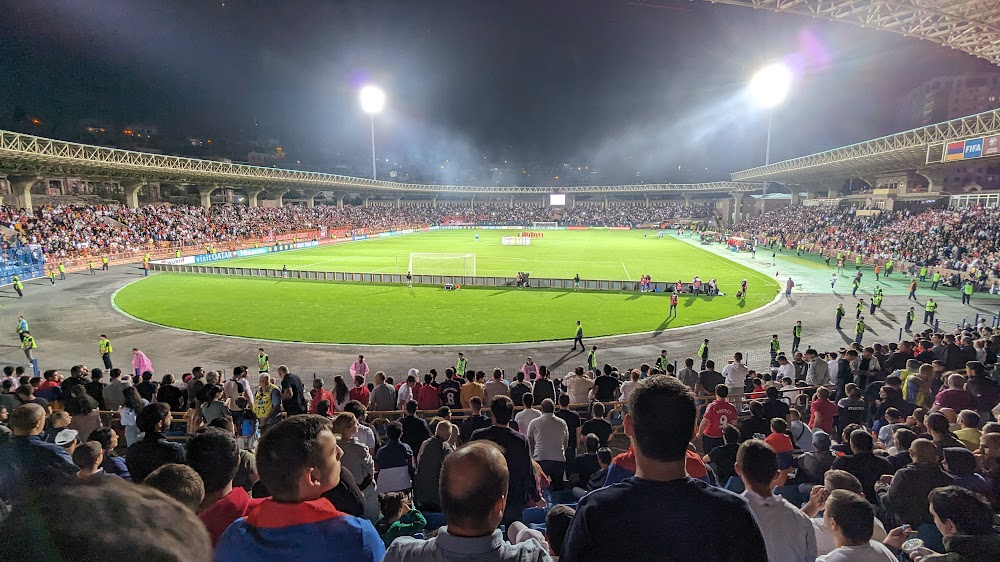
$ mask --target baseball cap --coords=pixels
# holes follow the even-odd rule
[[[57,433],[54,441],[56,445],[66,447],[73,443],[77,439],[78,431],[71,429],[63,429]]]
[[[832,444],[831,438],[829,434],[822,430],[816,430],[813,434],[813,442],[815,446],[821,449],[829,449]]]

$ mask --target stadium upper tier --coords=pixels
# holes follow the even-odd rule
[[[279,188],[314,191],[359,190],[370,192],[409,193],[502,194],[588,193],[619,193],[623,192],[662,193],[750,192],[762,188],[761,183],[728,181],[687,184],[650,184],[564,187],[472,186],[417,184],[376,180],[315,172],[282,169],[140,152],[61,141],[8,131],[0,131],[0,173],[62,175],[111,178],[122,180],[173,182],[187,184],[226,186],[250,189],[270,189]]]

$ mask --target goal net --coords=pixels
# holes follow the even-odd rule
[[[552,221],[554,222],[532,222],[531,225],[534,228],[554,228],[558,227],[558,222]]]
[[[476,276],[476,254],[468,253],[464,254],[458,253],[428,253],[410,252],[408,270],[412,275],[439,275],[462,276]]]

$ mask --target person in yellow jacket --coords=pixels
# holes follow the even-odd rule
[[[864,333],[866,329],[866,325],[864,321],[864,317],[860,317],[857,322],[855,330],[855,343],[860,344],[863,338]]]
[[[105,334],[101,334],[99,342],[99,349],[104,365],[107,370],[111,370],[113,367],[111,357],[113,350],[112,344]]]
[[[36,359],[34,355],[34,350],[37,349],[37,345],[33,337],[27,331],[22,334],[23,336],[20,347],[24,353],[25,357],[32,366],[36,377],[39,376],[39,371]]]
[[[109,258],[105,255],[106,256],[102,256],[102,271],[106,271],[109,270]]]

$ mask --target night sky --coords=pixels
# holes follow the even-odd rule
[[[237,135],[253,128],[303,152],[368,154],[368,121],[357,105],[357,87],[371,79],[388,91],[388,109],[375,120],[380,147],[399,158],[433,165],[440,161],[511,160],[552,163],[587,163],[605,170],[642,171],[645,180],[725,179],[727,172],[762,164],[767,115],[744,100],[743,89],[756,67],[782,58],[800,70],[791,98],[775,111],[772,161],[826,149],[896,131],[896,98],[936,74],[996,70],[982,60],[926,42],[841,24],[701,2],[678,1],[663,9],[614,0],[405,0],[395,1],[217,0],[28,0],[6,3],[1,21],[0,126],[26,131],[26,116],[65,123],[90,118],[116,123],[147,122],[175,135]]]

